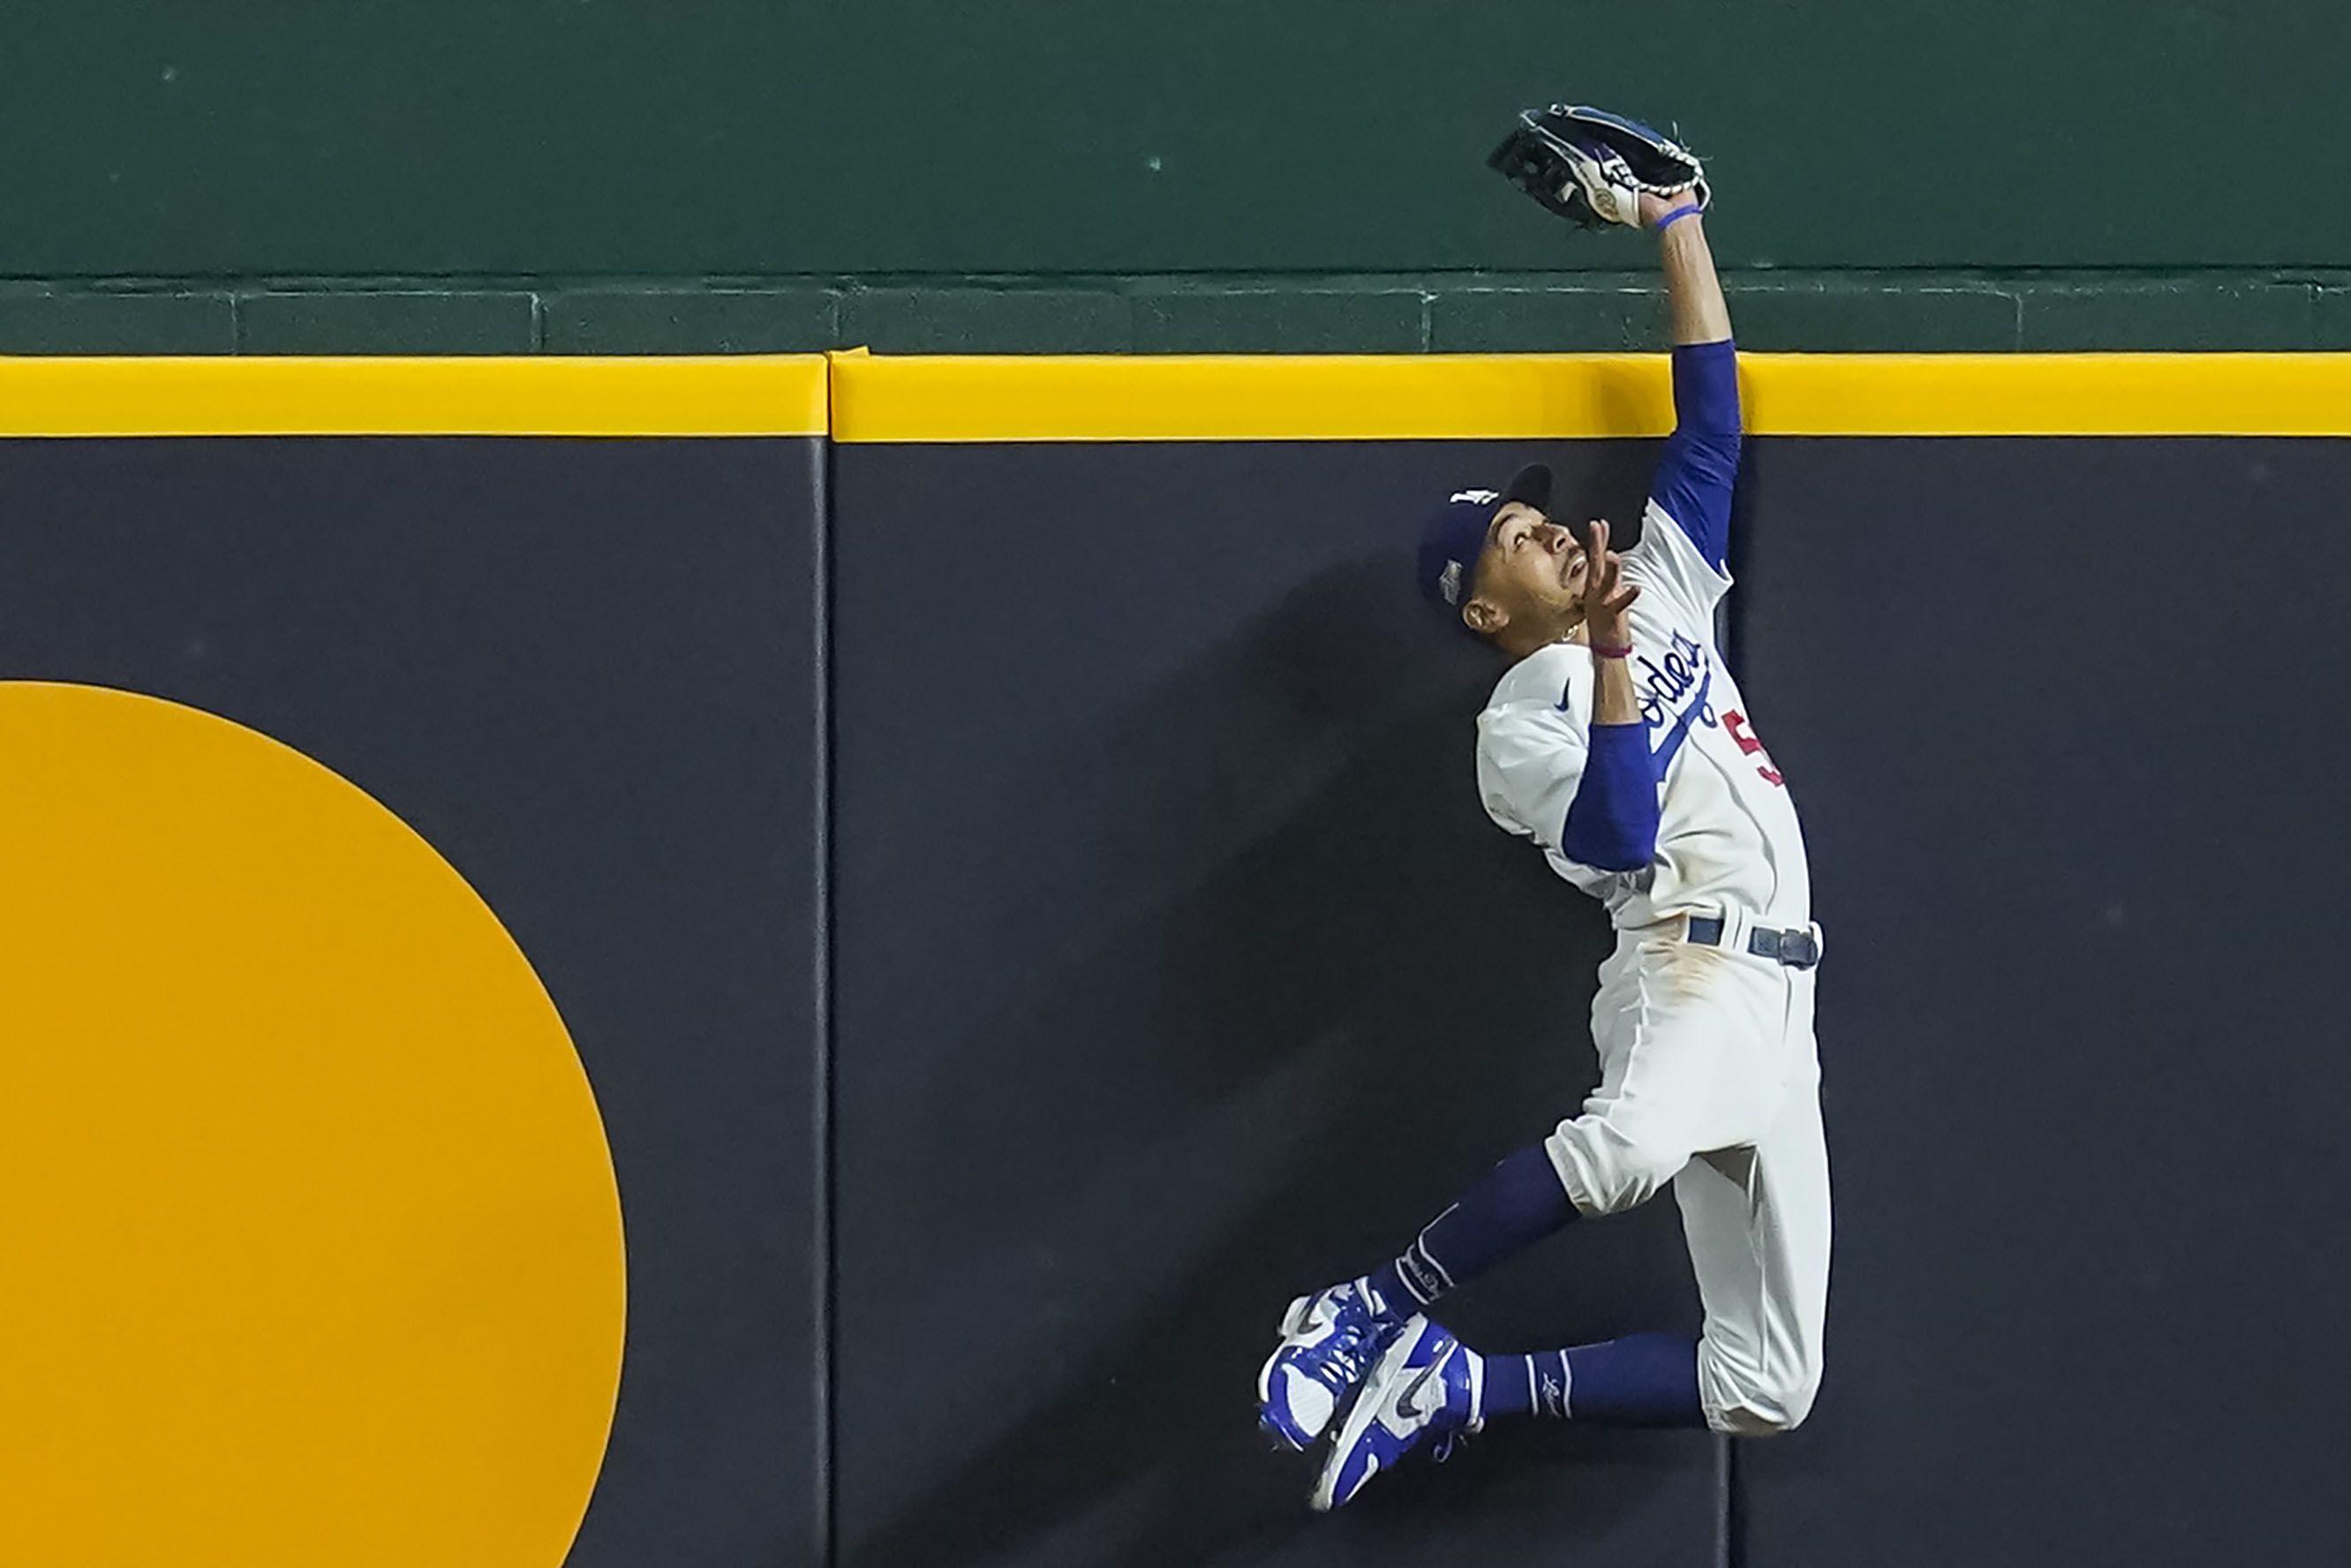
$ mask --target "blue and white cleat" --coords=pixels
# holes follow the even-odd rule
[[[1325,1511],[1350,1502],[1375,1476],[1389,1470],[1423,1444],[1434,1444],[1431,1456],[1440,1462],[1448,1457],[1458,1439],[1481,1429],[1483,1361],[1441,1325],[1423,1317],[1413,1317],[1380,1356],[1343,1420],[1310,1500],[1315,1511]]]
[[[1382,1314],[1369,1287],[1361,1279],[1331,1287],[1292,1301],[1280,1324],[1281,1343],[1262,1367],[1259,1381],[1261,1427],[1279,1445],[1301,1451],[1311,1446],[1331,1425],[1343,1402],[1402,1325],[1400,1321]]]

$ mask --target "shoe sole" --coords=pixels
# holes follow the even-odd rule
[[[1346,1454],[1377,1417],[1395,1377],[1404,1368],[1428,1325],[1426,1318],[1415,1316],[1387,1348],[1357,1389],[1309,1500],[1314,1511],[1328,1512],[1335,1506],[1334,1492]]]

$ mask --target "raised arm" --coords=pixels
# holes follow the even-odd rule
[[[1729,515],[1741,443],[1735,361],[1727,308],[1696,210],[1679,211],[1671,202],[1644,194],[1643,216],[1660,230],[1670,306],[1677,424],[1653,482],[1651,497],[1713,568],[1722,570],[1727,554]],[[1583,769],[1565,821],[1560,847],[1573,861],[1609,871],[1634,872],[1653,861],[1660,818],[1657,779],[1627,661],[1632,651],[1627,610],[1639,590],[1621,583],[1619,559],[1609,549],[1607,524],[1592,522],[1589,547],[1594,564],[1586,580],[1584,625],[1595,668],[1595,692]]]
[[[1677,524],[1709,564],[1721,570],[1727,559],[1731,495],[1740,452],[1740,423],[1735,359],[1729,312],[1705,235],[1703,214],[1685,207],[1677,216],[1677,200],[1643,194],[1642,220],[1653,227],[1664,219],[1659,239],[1669,308],[1677,425],[1652,482],[1652,499]]]

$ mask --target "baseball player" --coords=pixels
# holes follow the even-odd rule
[[[1501,828],[1532,841],[1559,876],[1604,903],[1617,934],[1591,1013],[1603,1081],[1577,1114],[1493,1166],[1387,1264],[1293,1301],[1259,1381],[1261,1424],[1288,1447],[1331,1442],[1311,1500],[1318,1510],[1343,1505],[1417,1448],[1445,1458],[1458,1438],[1503,1416],[1699,1427],[1750,1437],[1787,1431],[1804,1420],[1819,1381],[1830,1248],[1830,1196],[1813,1022],[1819,952],[1798,814],[1712,634],[1716,609],[1730,584],[1724,562],[1741,428],[1730,324],[1704,233],[1704,183],[1661,195],[1593,156],[1569,164],[1593,212],[1656,232],[1669,298],[1676,427],[1656,472],[1638,542],[1619,553],[1602,520],[1580,534],[1550,515],[1551,472],[1527,466],[1500,491],[1457,491],[1428,525],[1419,556],[1422,587],[1448,617],[1509,662],[1477,724],[1476,779],[1487,811]],[[1528,1354],[1480,1354],[1429,1315],[1442,1294],[1579,1219],[1629,1210],[1672,1186],[1705,1310],[1698,1340],[1656,1333]],[[1526,958],[1498,952],[1498,969]]]

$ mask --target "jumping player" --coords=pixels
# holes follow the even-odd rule
[[[1494,821],[1536,844],[1560,876],[1604,903],[1618,937],[1599,975],[1591,1027],[1604,1077],[1579,1113],[1492,1167],[1388,1264],[1293,1301],[1259,1384],[1262,1425],[1295,1448],[1332,1439],[1311,1500],[1318,1510],[1342,1505],[1417,1448],[1444,1458],[1458,1437],[1507,1415],[1771,1435],[1804,1420],[1820,1378],[1830,1247],[1830,1196],[1812,1016],[1820,947],[1797,813],[1714,642],[1741,430],[1730,324],[1696,203],[1625,191],[1622,218],[1657,231],[1669,298],[1676,427],[1655,475],[1638,543],[1617,554],[1601,520],[1582,537],[1548,515],[1552,477],[1543,466],[1523,468],[1502,491],[1458,491],[1428,525],[1419,556],[1423,589],[1446,612],[1510,661],[1478,722],[1477,779]],[[1698,1340],[1654,1333],[1524,1355],[1480,1354],[1427,1315],[1439,1295],[1575,1220],[1628,1210],[1672,1186],[1705,1310]]]

